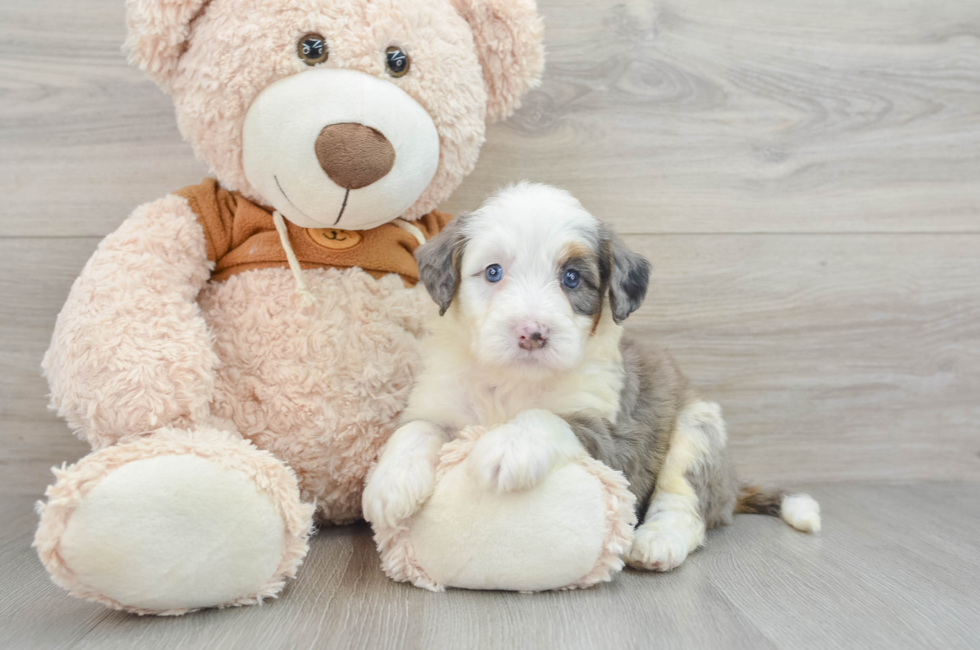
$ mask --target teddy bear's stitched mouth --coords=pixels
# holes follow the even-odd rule
[[[296,206],[284,191],[276,175],[272,175],[281,194],[283,195],[293,208],[309,221],[317,221],[312,219]],[[350,191],[349,187],[345,192],[345,196],[339,213],[335,221],[332,225],[336,226],[339,222],[343,214],[346,207]]]
[[[333,225],[336,226],[339,222],[345,210],[350,192],[350,188],[347,188],[345,192],[345,196],[338,216]]]

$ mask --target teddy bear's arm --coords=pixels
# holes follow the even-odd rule
[[[97,448],[179,421],[193,421],[207,414],[213,391],[216,360],[208,327],[195,299],[210,276],[204,233],[186,199],[173,195],[139,207],[118,229],[103,240],[75,282],[66,303],[58,317],[50,347],[41,365],[51,388],[51,404],[78,434]]]

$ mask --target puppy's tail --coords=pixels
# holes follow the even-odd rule
[[[803,493],[790,494],[780,490],[764,490],[759,487],[742,484],[734,512],[738,514],[760,514],[782,518],[790,526],[801,531],[811,533],[819,532],[821,527],[820,508],[818,502],[808,495]]]

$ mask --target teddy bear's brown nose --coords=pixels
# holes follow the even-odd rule
[[[385,176],[393,167],[395,160],[395,149],[382,133],[370,127],[357,123],[340,123],[324,127],[315,142],[315,152],[321,167],[334,182],[347,189],[357,189],[370,185]]]

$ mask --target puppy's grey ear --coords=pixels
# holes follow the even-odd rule
[[[650,268],[650,264],[643,256],[631,251],[611,229],[606,226],[603,230],[603,237],[608,258],[602,266],[609,270],[609,287],[610,305],[614,321],[619,324],[641,306],[648,288]]]
[[[466,215],[461,215],[449,223],[439,234],[418,248],[414,253],[419,267],[419,276],[431,297],[440,307],[440,316],[446,312],[455,296],[459,285],[460,265],[464,243],[461,225]]]

